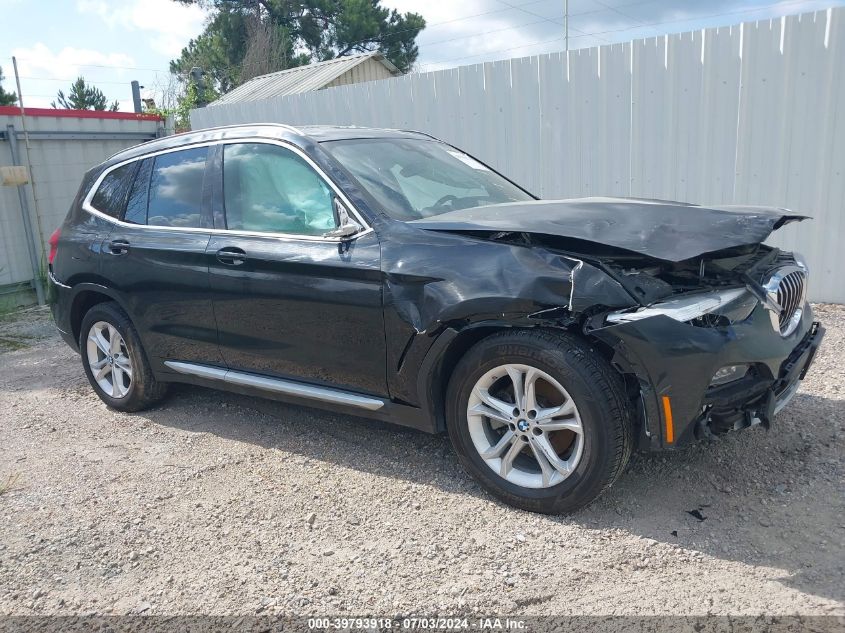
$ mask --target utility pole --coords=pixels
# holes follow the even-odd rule
[[[570,51],[569,50],[569,0],[564,0],[564,14],[565,48],[566,52]]]

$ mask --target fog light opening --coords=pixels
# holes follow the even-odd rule
[[[738,364],[725,366],[716,371],[711,381],[710,385],[713,386],[723,385],[743,378],[747,373],[749,369],[749,364]]]

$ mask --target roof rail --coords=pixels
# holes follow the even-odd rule
[[[419,134],[425,136],[434,140],[441,141],[443,140],[431,134],[417,130],[411,129],[400,129],[397,131],[403,132]]]
[[[278,123],[240,123],[199,129],[161,137],[149,140],[138,145],[171,139],[176,136],[185,136],[213,130],[224,130],[242,127],[259,126],[268,126],[282,128],[300,136],[307,136],[302,130],[290,125]],[[112,159],[138,146],[131,146],[122,149],[109,156],[104,162]]]
[[[299,129],[291,125],[273,122],[256,122],[246,123],[231,124],[222,126],[216,126],[205,128],[201,128],[197,130],[192,130],[188,133],[198,132],[210,130],[225,129],[230,129],[239,127],[258,126],[271,126],[284,128],[294,133],[303,135],[303,132]]]

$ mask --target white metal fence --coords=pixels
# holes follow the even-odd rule
[[[845,304],[845,244],[841,244],[845,209],[845,7],[767,21],[645,39],[622,44],[487,63],[247,103],[215,106],[191,112],[193,129],[240,122],[325,123],[414,129],[428,132],[471,152],[544,198],[614,195],[671,199],[701,203],[763,204],[785,207],[814,216],[815,220],[783,228],[772,242],[805,253],[812,270],[811,299]]]

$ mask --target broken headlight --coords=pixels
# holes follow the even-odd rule
[[[664,315],[681,322],[688,322],[703,318],[701,325],[720,325],[719,321],[726,321],[726,324],[738,322],[747,318],[757,305],[757,299],[745,287],[733,289],[688,295],[657,303],[635,311],[617,311],[606,316],[609,323],[622,323],[639,320],[660,315]]]

